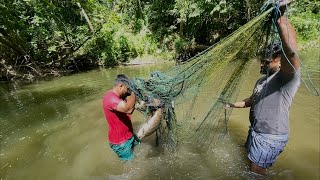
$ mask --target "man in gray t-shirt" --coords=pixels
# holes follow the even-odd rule
[[[297,53],[297,42],[296,33],[293,27],[284,14],[286,5],[291,1],[279,1],[280,5],[281,15],[277,21],[277,25],[282,44],[280,43],[273,43],[268,46],[266,52],[271,57],[264,57],[266,58],[262,65],[262,70],[266,75],[257,81],[252,95],[248,98],[242,101],[226,104],[226,108],[232,107],[235,108],[242,108],[251,107],[249,120],[251,124],[245,146],[248,152],[248,157],[251,162],[250,167],[251,171],[261,174],[266,174],[267,170],[275,161],[277,157],[283,150],[288,141],[289,127],[289,110],[294,96],[300,84],[300,65]]]
[[[284,74],[280,70],[275,72],[269,76],[267,75],[258,80],[253,91],[251,99],[250,119],[251,127],[257,132],[266,134],[283,135],[289,133],[289,110],[294,96],[300,84],[300,80],[299,76],[300,72],[294,73],[288,75]]]

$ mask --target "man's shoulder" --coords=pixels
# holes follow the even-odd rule
[[[104,96],[104,99],[114,98],[119,99],[121,98],[117,96],[114,92],[110,90],[111,91],[107,91]]]
[[[103,100],[103,105],[106,106],[111,106],[115,103],[117,104],[121,101],[120,97],[115,94],[114,92],[110,91],[109,91],[104,95]]]
[[[278,75],[282,81],[287,81],[287,82],[291,81],[299,83],[301,74],[301,72],[300,68],[294,71],[295,72],[288,73],[280,70],[280,73],[279,71]]]
[[[263,83],[266,79],[266,76],[264,76],[260,77],[260,78],[256,80],[255,86],[256,86]]]

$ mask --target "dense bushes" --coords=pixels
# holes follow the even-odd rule
[[[112,30],[106,26],[101,29],[99,34],[88,42],[84,47],[84,51],[81,53],[87,53],[94,57],[98,59],[100,65],[108,66],[108,67],[117,65],[120,63],[125,63],[134,58],[148,54],[154,54],[157,49],[157,43],[153,39],[150,33],[146,29],[142,29],[139,33],[135,34],[134,32],[130,32],[130,30],[120,26],[120,23],[117,29]]]
[[[320,20],[319,22],[320,16],[309,12],[305,12],[307,13],[302,13],[298,15],[300,16],[294,16],[290,18],[292,22],[298,33],[298,39],[300,43],[305,43],[311,40],[313,40],[319,38],[320,34]]]
[[[128,13],[121,12],[125,9],[121,6],[130,3],[125,1],[119,1],[119,3],[108,1],[81,1],[81,4],[74,0],[53,1],[23,0],[14,1],[6,0],[1,0],[0,7],[0,68],[1,72],[0,79],[5,80],[16,78],[21,78],[32,80],[36,77],[58,75],[62,72],[69,72],[85,70],[84,64],[88,64],[89,60],[91,64],[88,69],[98,65],[111,66],[126,62],[130,59],[145,54],[153,54],[157,48],[157,43],[151,35],[151,32],[147,30],[143,20],[136,18]],[[90,19],[85,19],[86,15]]]
[[[230,2],[217,0],[198,1],[190,0],[119,0],[115,1],[109,0],[104,1],[92,0],[65,0],[53,1],[31,0],[0,0],[0,79],[5,80],[19,78],[32,80],[36,77],[58,75],[62,72],[68,72],[80,71],[101,66],[113,66],[127,62],[131,59],[151,55],[160,58],[177,58],[181,60],[188,59],[231,33],[254,17],[258,12],[264,1],[258,0],[235,0]],[[302,0],[294,3],[290,8],[292,10],[289,16],[298,32],[300,42],[308,42],[315,39],[319,39],[319,2],[315,0]]]
[[[2,0],[0,4],[0,40],[1,78],[6,79],[20,77],[32,80],[33,77],[44,76],[48,74],[56,74],[54,69],[63,69],[70,59],[70,54],[74,53],[82,44],[88,35],[88,30],[86,21],[79,15],[79,9],[74,1],[40,1],[34,0],[26,1],[20,0],[16,1]]]
[[[298,40],[302,45],[306,44],[311,43],[319,45],[320,41],[320,2],[315,0],[309,0],[311,1],[303,0],[296,3],[289,17],[296,30],[298,34]]]

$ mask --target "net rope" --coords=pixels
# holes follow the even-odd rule
[[[268,29],[270,29],[270,15],[273,9],[270,8],[219,42],[198,55],[181,64],[173,67],[165,72],[156,71],[151,73],[149,78],[134,78],[127,84],[136,95],[139,101],[151,102],[155,99],[159,99],[164,110],[160,128],[157,131],[157,135],[160,135],[162,141],[171,146],[176,145],[179,141],[190,142],[196,142],[202,146],[209,145],[215,138],[217,131],[224,129],[232,110],[224,110],[224,102],[235,101],[237,97],[245,76],[252,61],[257,55],[257,50],[264,46],[268,40]],[[143,113],[147,116],[155,107],[148,107]]]
[[[139,101],[152,102],[156,99],[160,100],[161,104],[157,107],[148,106],[143,112],[147,118],[156,108],[163,107],[163,114],[161,124],[156,132],[158,141],[160,136],[163,143],[173,148],[178,142],[191,143],[195,143],[202,147],[209,146],[217,139],[219,132],[226,132],[228,120],[233,110],[224,108],[226,102],[235,102],[242,84],[252,62],[257,59],[268,44],[279,39],[279,35],[274,21],[275,15],[279,10],[279,5],[270,0],[264,4],[259,15],[216,44],[183,63],[173,67],[165,72],[156,71],[151,73],[149,78],[134,78],[127,84],[136,95]]]

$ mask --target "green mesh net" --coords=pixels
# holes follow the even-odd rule
[[[175,145],[179,142],[183,141],[188,142],[196,142],[201,145],[210,145],[218,131],[226,129],[227,120],[231,113],[231,110],[224,110],[224,102],[235,101],[242,83],[244,76],[248,70],[248,66],[257,55],[257,51],[268,42],[268,31],[265,30],[270,28],[269,16],[273,9],[269,9],[255,18],[221,41],[195,57],[164,72],[153,72],[148,79],[134,78],[129,85],[134,92],[139,100],[150,102],[155,98],[161,100],[161,107],[164,109],[160,128],[157,131],[157,135],[168,144]],[[149,107],[144,112],[147,116],[155,107]]]

